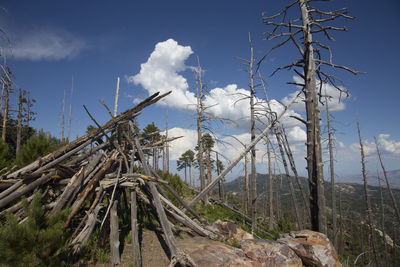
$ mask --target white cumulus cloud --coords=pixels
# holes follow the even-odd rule
[[[17,59],[25,59],[34,61],[43,60],[58,60],[72,58],[76,56],[87,46],[83,40],[68,32],[58,29],[47,29],[41,28],[39,29],[33,29],[29,31],[15,34],[12,38],[12,56]]]
[[[168,130],[168,136],[172,137],[176,137],[181,136],[183,137],[171,142],[171,145],[169,150],[170,154],[170,160],[176,160],[185,152],[190,149],[194,151],[194,148],[197,144],[197,131],[191,129],[187,129],[175,127]]]
[[[146,63],[141,64],[141,68],[139,73],[133,76],[128,77],[128,82],[141,85],[144,89],[148,91],[150,95],[159,92],[164,93],[172,90],[172,92],[168,99],[164,99],[158,103],[182,109],[194,108],[194,104],[196,104],[196,99],[194,94],[188,90],[189,87],[187,81],[183,76],[179,75],[179,72],[183,71],[187,68],[184,63],[185,61],[193,52],[190,46],[182,46],[172,39],[165,40],[167,41],[157,43],[154,50],[151,54]]]
[[[379,148],[381,153],[400,155],[400,141],[391,140],[389,134],[379,134],[377,141],[378,141]],[[366,155],[370,155],[374,153],[376,153],[376,146],[374,141],[370,141],[366,140],[363,143],[364,151]],[[350,145],[350,149],[354,151],[359,151],[360,149],[360,145],[355,143]]]

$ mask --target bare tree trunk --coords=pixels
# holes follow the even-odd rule
[[[308,216],[311,217],[309,206],[309,202],[307,200],[307,195],[300,180],[299,175],[298,175],[294,159],[288,140],[283,126],[282,124],[283,140],[283,146],[288,157],[289,162],[291,166],[292,171],[296,180],[302,196],[305,207],[307,211]],[[306,222],[306,220],[303,221]]]
[[[64,89],[64,96],[62,102],[62,124],[61,129],[62,127],[61,134],[61,141],[64,141],[64,134],[65,118],[65,101],[66,93]]]
[[[21,140],[21,136],[22,124],[21,126],[22,120],[22,103],[23,101],[22,90],[23,89],[19,88],[19,96],[18,109],[18,113],[17,130],[16,147],[16,154],[18,154],[20,150]]]
[[[197,90],[197,125],[198,143],[197,141],[198,149],[199,160],[200,184],[200,189],[201,191],[205,189],[205,183],[203,155],[202,134],[202,123],[204,108],[202,100],[203,94],[203,86],[201,77],[202,73],[202,69],[200,65],[199,59],[197,56],[197,60],[198,66],[196,74],[197,74],[196,80]],[[208,202],[208,197],[207,193],[204,197],[204,202],[207,206]]]
[[[245,187],[244,194],[245,192],[244,199],[244,210],[246,214],[248,213],[249,201],[249,178],[248,161],[248,157],[246,153],[245,158]]]
[[[388,264],[388,254],[386,238],[385,225],[385,210],[384,206],[383,193],[380,178],[378,173],[377,171],[377,176],[379,187],[380,196],[381,214],[381,227],[383,238],[384,248],[384,252],[385,264]]]
[[[344,247],[343,231],[343,227],[342,210],[342,204],[341,193],[341,189],[339,189],[339,217],[340,221],[339,228],[339,246],[338,251],[339,255],[343,255]]]
[[[381,155],[379,148],[379,146],[376,138],[374,137],[375,142],[378,155],[381,167],[382,168],[386,183],[392,202],[397,218],[399,226],[400,224],[400,212],[394,197],[389,180],[387,174],[387,173],[382,160]]]
[[[378,251],[375,233],[375,229],[373,224],[372,215],[372,209],[371,202],[369,197],[367,176],[365,166],[365,161],[364,150],[361,136],[360,131],[359,123],[359,119],[357,117],[357,126],[359,138],[361,155],[362,172],[364,183],[366,206],[367,222],[370,230],[370,234],[372,243],[372,247],[376,264],[380,263],[379,262],[378,259]]]
[[[273,230],[274,228],[274,222],[273,203],[273,180],[271,162],[270,143],[270,141],[268,135],[266,136],[267,142],[267,151],[268,165],[269,185],[269,230]]]
[[[5,142],[6,140],[6,132],[8,116],[9,108],[9,103],[10,87],[10,83],[7,79],[7,81],[5,85],[5,95],[3,112],[3,116],[2,135],[2,141]]]
[[[119,95],[119,91],[120,77],[118,77],[117,80],[117,84],[115,96],[114,108],[113,115],[115,117],[117,116],[118,102]]]
[[[209,149],[208,148],[205,154],[206,154],[207,176],[207,185],[211,184],[212,180],[212,169],[211,158],[211,154]],[[212,192],[211,190],[209,193],[209,196],[211,196]]]
[[[328,145],[329,151],[330,167],[331,189],[331,197],[332,213],[332,217],[333,239],[333,244],[336,249],[338,249],[337,231],[336,218],[336,198],[335,181],[334,166],[333,145],[333,134],[331,129],[330,114],[329,109],[328,100],[326,99],[325,103],[327,119],[328,135]]]
[[[251,142],[255,141],[255,109],[254,96],[255,98],[254,81],[253,67],[254,59],[252,41],[249,33],[250,57],[249,65],[250,95],[250,103],[251,135]],[[251,196],[252,218],[252,233],[257,226],[257,218],[256,220],[257,212],[257,204],[256,177],[257,173],[256,172],[256,150],[254,145],[251,149]]]
[[[69,116],[68,131],[67,141],[69,142],[70,140],[70,134],[71,124],[72,108],[72,100],[74,85],[73,87],[74,83],[74,80],[72,76],[72,82],[70,98]]]
[[[166,150],[165,148],[166,154],[166,172],[169,173],[169,144],[167,141],[165,144],[166,148],[165,146]],[[166,111],[166,138],[168,138],[168,108]]]
[[[294,209],[296,218],[298,223],[298,228],[303,230],[302,219],[300,215],[295,194],[294,187],[290,177],[287,163],[282,145],[281,136],[277,129],[275,127],[274,130],[278,144],[279,149],[280,151],[282,162],[284,167],[287,180],[287,181],[289,185],[291,198],[292,202],[292,206]]]
[[[310,191],[310,206],[312,230],[321,232],[327,235],[327,227],[325,209],[324,183],[323,174],[322,154],[320,138],[320,114],[318,104],[318,94],[316,82],[316,76],[314,54],[313,43],[311,31],[311,25],[309,19],[309,12],[307,4],[307,0],[299,0],[299,4],[301,12],[301,16],[303,25],[304,43],[304,65],[305,99],[307,123],[307,167]]]

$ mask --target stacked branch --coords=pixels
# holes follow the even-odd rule
[[[196,265],[190,257],[177,244],[174,235],[180,229],[179,224],[186,226],[194,234],[216,239],[216,235],[205,228],[205,221],[178,195],[168,183],[157,175],[156,170],[147,164],[143,150],[164,146],[176,137],[169,137],[142,147],[139,135],[133,131],[132,121],[142,109],[154,103],[170,93],[162,95],[154,94],[132,109],[112,118],[109,122],[101,126],[88,111],[90,117],[98,127],[88,134],[41,158],[25,167],[3,177],[0,182],[2,190],[0,194],[0,219],[12,213],[21,223],[26,220],[22,202],[24,196],[30,202],[34,195],[40,193],[47,204],[43,207],[46,211],[48,218],[68,208],[68,215],[62,229],[70,234],[69,240],[71,259],[77,259],[83,246],[88,243],[96,228],[100,229],[100,233],[109,233],[109,241],[112,265],[121,264],[120,249],[120,225],[118,217],[131,217],[131,232],[134,251],[135,266],[141,266],[141,246],[138,236],[140,226],[139,217],[151,216],[159,221],[169,252],[171,265],[192,266]],[[164,194],[164,189],[170,192],[182,207],[177,206]],[[197,222],[191,219],[188,213],[197,218]],[[150,211],[140,215],[140,211]],[[129,211],[129,216],[122,216]],[[127,194],[131,196],[127,202]],[[123,208],[130,205],[130,209]]]

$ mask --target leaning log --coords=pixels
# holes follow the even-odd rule
[[[119,233],[118,216],[117,211],[118,203],[118,199],[115,199],[112,205],[110,215],[110,246],[111,262],[112,266],[114,266],[120,264],[121,262],[119,250],[120,241],[119,240]]]
[[[162,98],[166,96],[171,93],[171,91],[159,96],[158,97],[159,93],[155,93],[140,103],[135,107],[131,109],[112,119],[102,126],[64,146],[51,153],[16,171],[8,175],[7,174],[7,178],[15,178],[21,175],[34,171],[40,167],[52,161],[65,154],[86,142],[99,134],[106,129],[125,119],[130,117],[144,108],[158,101]]]
[[[138,235],[138,227],[137,222],[138,224],[137,213],[137,207],[136,190],[132,187],[130,191],[131,203],[131,233],[132,237],[133,253],[135,263],[134,267],[141,267],[142,263],[140,247]]]
[[[30,183],[20,190],[17,190],[0,200],[0,209],[4,208],[6,206],[13,201],[18,198],[33,190],[39,186],[49,181],[51,178],[55,173],[56,172],[51,172]]]

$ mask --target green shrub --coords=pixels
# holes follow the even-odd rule
[[[4,168],[8,166],[9,162],[9,149],[7,143],[3,142],[0,138],[0,171]]]
[[[44,131],[39,131],[39,133],[29,138],[27,142],[22,147],[20,151],[16,157],[16,164],[20,167],[25,166],[41,157],[46,155],[52,152],[62,145],[57,139],[53,138],[46,138]]]
[[[67,211],[60,212],[47,219],[45,212],[42,208],[41,195],[37,194],[29,206],[26,199],[23,204],[25,214],[29,217],[26,221],[20,224],[11,214],[8,215],[5,222],[0,224],[0,262],[8,266],[61,266],[65,265],[62,259],[62,249],[66,240],[66,235],[62,229],[65,220],[67,215]]]

